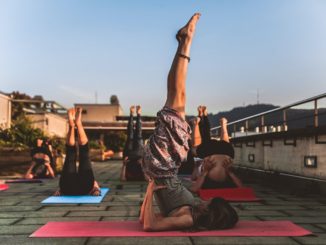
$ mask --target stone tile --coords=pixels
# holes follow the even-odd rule
[[[60,217],[64,216],[67,212],[45,212],[37,211],[35,212],[0,212],[0,218],[11,218],[28,217]]]
[[[114,217],[106,217],[108,216],[104,217],[100,220],[103,221],[128,221],[126,220],[131,221],[138,221],[139,217],[140,216],[128,217],[124,216],[118,217],[120,216]]]
[[[295,217],[291,216],[285,217],[265,216],[257,216],[259,217],[263,220],[288,220],[298,224],[316,224],[325,223],[326,225],[326,217],[313,217],[315,218],[307,217]]]
[[[122,245],[143,245],[147,244],[154,245],[164,245],[168,244],[179,245],[193,245],[188,237],[136,237],[138,238],[132,237],[123,237],[119,238],[117,237],[113,237],[111,238],[90,238],[87,243],[87,245],[107,244]]]
[[[318,234],[317,236],[307,237],[294,237],[293,239],[301,244],[306,245],[325,245],[326,238],[326,234]]]
[[[18,234],[22,235],[27,234],[29,235],[41,226],[39,225],[12,225],[14,226],[8,225],[10,226],[1,226],[0,233],[2,235],[13,235]]]
[[[113,216],[111,217],[117,216],[121,217],[122,216],[138,216],[139,214],[139,212],[130,210],[131,211],[126,210],[122,210],[120,211],[102,211],[94,212],[96,211],[83,212],[73,211],[68,214],[67,217],[85,217],[98,216],[96,217],[103,216]]]
[[[286,211],[291,210],[307,210],[306,208],[299,206],[292,205],[287,206],[277,205],[271,205],[253,206],[248,206],[242,205],[244,206],[244,210],[263,210],[270,211],[277,210],[282,210]]]
[[[286,212],[296,217],[325,217],[326,220],[326,212],[318,211],[308,210],[310,211],[293,211],[289,210],[289,211],[287,210]]]
[[[21,218],[13,218],[5,219],[7,218],[3,219],[0,219],[0,225],[10,225],[15,222],[19,220]]]
[[[325,230],[322,229],[313,224],[300,224],[300,226],[314,233],[325,233]]]
[[[238,213],[239,216],[284,216],[286,217],[287,215],[278,211],[273,211],[257,210],[239,210]]]
[[[140,210],[140,205],[136,205],[138,206],[120,206],[108,207],[108,211],[122,211],[126,210],[131,211],[135,211],[135,212]]]
[[[316,224],[317,226],[321,228],[325,231],[326,231],[326,221],[325,224]]]
[[[39,209],[43,206],[39,205],[37,206],[2,206],[0,210],[1,210],[0,212],[17,212],[34,211]]]
[[[290,238],[286,237],[192,237],[192,239],[195,245],[236,245],[263,245],[261,244],[268,245],[284,244],[291,245],[296,245],[300,244]]]
[[[43,212],[48,212],[65,211],[69,212],[67,211],[105,211],[107,208],[107,206],[62,206],[64,207],[60,206],[56,205],[58,206],[43,206],[42,209]]]
[[[44,218],[25,218],[18,222],[17,224],[22,225],[43,225],[51,221],[63,221],[61,222],[70,221],[99,221],[100,219],[100,217],[46,217]]]
[[[41,245],[45,244],[62,245],[66,245],[73,244],[71,245],[77,244],[75,245],[85,244],[87,238],[68,238],[70,239],[64,238],[29,238],[28,236],[24,235],[0,235],[0,240],[2,244],[11,245],[23,244],[30,245]]]

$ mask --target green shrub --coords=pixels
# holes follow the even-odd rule
[[[112,150],[115,152],[117,152],[122,151],[126,142],[127,138],[127,136],[125,132],[108,132],[104,137],[104,143],[107,148],[107,149]]]

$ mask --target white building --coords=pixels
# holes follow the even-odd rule
[[[11,98],[3,93],[0,92],[0,128],[1,128],[5,129],[10,127],[11,123]]]

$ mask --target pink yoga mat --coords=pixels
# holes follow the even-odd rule
[[[3,191],[8,189],[10,187],[6,184],[0,184],[0,191]]]
[[[243,187],[239,188],[234,188],[214,189],[203,189],[199,190],[199,195],[203,200],[207,200],[211,198],[218,197],[224,198],[225,199],[229,201],[243,201],[248,202],[255,201],[259,201],[260,199],[256,197],[256,196],[252,188],[246,187]]]
[[[142,225],[137,221],[84,221],[80,222],[49,222],[33,233],[30,237],[162,237],[201,236],[241,236],[245,237],[266,236],[303,236],[312,234],[311,232],[300,227],[289,221],[240,221],[234,228],[226,230],[193,232],[172,231],[156,232],[146,232],[142,230]]]

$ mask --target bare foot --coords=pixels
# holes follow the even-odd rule
[[[135,106],[131,106],[130,109],[130,115],[134,115],[135,111]]]
[[[74,108],[70,108],[68,111],[68,118],[69,126],[73,128],[74,128],[75,124],[75,116],[76,112]]]
[[[139,105],[136,106],[136,111],[139,116],[141,113],[141,106]]]
[[[226,118],[225,119],[224,117],[220,119],[220,126],[222,127],[226,127],[227,126],[227,122],[228,122]]]
[[[197,108],[198,113],[198,117],[201,117],[203,114],[202,107],[200,104]]]
[[[195,30],[196,24],[199,19],[201,15],[200,13],[195,13],[190,19],[186,25],[178,31],[177,36],[176,34],[176,39],[177,39],[179,43],[183,41],[190,40],[191,40],[195,32]]]
[[[202,106],[202,111],[204,116],[207,116],[208,112],[207,114],[207,107],[206,106]]]
[[[75,122],[77,126],[82,125],[82,119],[81,121],[82,113],[82,109],[81,107],[77,107],[76,110]]]

